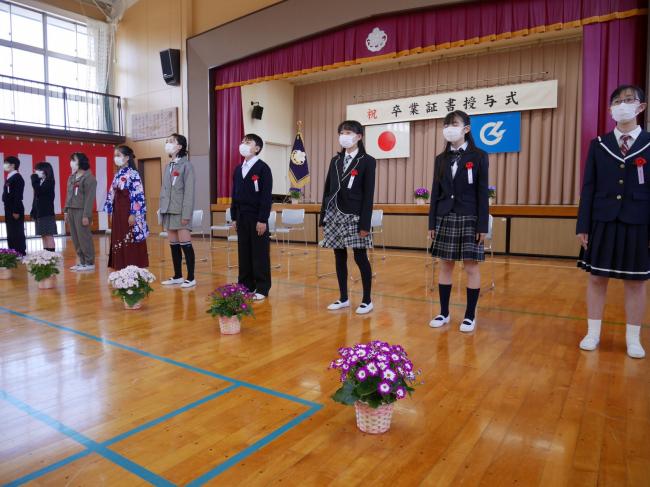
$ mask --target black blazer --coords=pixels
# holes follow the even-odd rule
[[[34,197],[30,216],[35,219],[47,216],[54,216],[55,182],[53,179],[44,179],[41,185],[41,179],[35,174],[31,174],[31,182],[33,189]]]
[[[272,203],[272,190],[273,180],[270,167],[262,160],[258,159],[249,171],[244,179],[242,176],[242,164],[238,165],[234,172],[233,179],[233,185],[231,209],[231,217],[233,221],[237,221],[240,216],[245,215],[254,218],[260,223],[268,223],[268,219],[270,214]],[[254,175],[257,179],[259,191],[255,191]]]
[[[593,221],[609,222],[616,219],[629,224],[650,224],[650,133],[642,131],[624,158],[621,152],[613,131],[591,141],[586,161],[576,228],[576,233],[590,233]],[[636,160],[647,162],[643,165],[644,185],[639,184]]]
[[[443,157],[444,153],[437,156],[435,160],[434,174],[438,174],[438,165],[445,164],[442,177],[438,182],[434,176],[432,187],[429,217],[429,230],[435,230],[437,216],[444,216],[453,211],[460,216],[477,216],[477,233],[488,233],[489,217],[489,202],[488,189],[489,161],[487,153],[477,148],[464,152],[459,161],[456,176],[452,177],[451,165]],[[469,184],[467,164],[472,163],[472,173],[473,183]]]
[[[376,161],[373,157],[360,150],[358,154],[351,162],[347,170],[343,173],[344,159],[344,152],[339,153],[331,159],[325,184],[320,215],[320,224],[322,227],[326,210],[330,204],[335,205],[343,214],[353,214],[359,216],[359,230],[370,231],[374,197]],[[357,171],[351,188],[348,187],[352,171]]]
[[[2,197],[3,205],[4,203],[5,216],[15,213],[20,215],[24,215],[23,195],[24,189],[24,180],[20,173],[16,173],[5,181]]]

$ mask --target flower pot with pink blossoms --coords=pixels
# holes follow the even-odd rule
[[[16,268],[22,257],[21,254],[12,249],[6,249],[2,248],[4,249],[0,249],[0,280],[7,280],[12,278],[12,271]]]
[[[207,312],[214,317],[219,316],[220,332],[224,335],[232,335],[241,333],[241,319],[245,316],[254,316],[252,305],[254,294],[249,291],[247,287],[241,284],[233,283],[226,284],[216,289],[209,297],[210,302],[210,306]]]
[[[339,357],[330,364],[330,368],[340,371],[341,386],[331,398],[336,401],[345,405],[354,405],[357,427],[363,432],[371,434],[381,434],[390,430],[394,403],[411,395],[414,390],[416,377],[420,372],[414,372],[413,365],[402,346],[389,344],[381,341],[374,341],[364,344],[357,344],[352,347],[339,348]]]

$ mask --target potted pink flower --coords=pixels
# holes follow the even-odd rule
[[[421,188],[417,188],[414,192],[414,197],[417,205],[423,205],[427,203],[429,199],[430,195],[429,190],[423,187],[419,187]]]
[[[221,333],[226,335],[237,334],[241,332],[241,318],[244,316],[254,316],[252,305],[254,294],[249,291],[246,286],[235,283],[230,284],[226,284],[216,289],[210,296],[210,308],[206,311],[214,317],[218,315],[219,319]]]
[[[352,347],[342,347],[338,351],[340,357],[330,363],[330,368],[340,371],[340,380],[342,385],[331,398],[345,405],[355,405],[357,427],[365,433],[378,434],[386,432],[390,427],[394,402],[405,398],[413,392],[416,378],[412,363],[408,358],[406,351],[399,345],[393,345],[380,341],[374,341],[364,344],[357,344]]]
[[[21,254],[12,249],[6,249],[2,248],[4,249],[0,249],[0,279],[2,280],[11,279],[12,275],[12,270],[16,268],[21,258]]]

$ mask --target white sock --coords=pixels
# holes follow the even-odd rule
[[[630,357],[635,358],[642,358],[645,356],[645,352],[640,342],[640,335],[641,325],[626,324],[626,336],[627,352]]]
[[[601,327],[602,320],[588,319],[588,329],[587,334],[580,343],[580,349],[591,351],[596,349],[598,345],[600,337]]]

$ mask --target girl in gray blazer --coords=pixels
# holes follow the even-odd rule
[[[193,167],[189,161],[187,150],[187,139],[182,135],[174,133],[167,138],[165,146],[166,153],[170,156],[171,160],[163,172],[162,185],[160,196],[160,215],[163,228],[168,234],[174,269],[174,276],[162,282],[162,286],[179,285],[183,288],[190,288],[196,285],[194,273],[195,263],[195,255],[191,240],[191,222],[194,209],[194,200],[195,178]],[[187,279],[182,278],[182,257],[184,253],[187,270]]]

